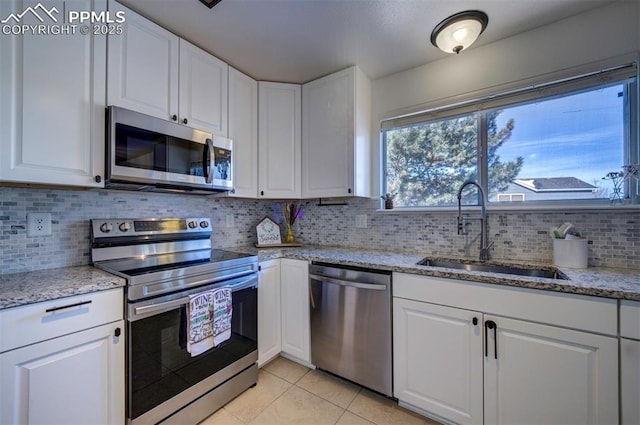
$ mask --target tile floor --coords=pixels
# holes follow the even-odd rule
[[[303,425],[323,424],[332,425],[437,425],[437,423],[400,407],[393,401],[355,385],[320,371],[312,370],[282,357],[278,357],[260,370],[257,386],[249,389],[205,420],[199,425],[284,425],[288,424]]]

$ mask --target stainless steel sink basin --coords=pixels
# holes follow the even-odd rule
[[[437,259],[425,258],[417,263],[419,265],[444,268],[472,271],[486,272],[534,277],[538,277],[556,279],[568,279],[563,274],[556,269],[551,267],[546,269],[520,267],[503,265],[482,263],[470,261],[443,260]]]

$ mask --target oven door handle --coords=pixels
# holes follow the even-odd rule
[[[181,298],[175,300],[144,306],[139,307],[135,307],[134,312],[135,316],[145,314],[168,311],[177,307],[188,304],[190,300],[189,296]]]
[[[133,312],[135,317],[142,315],[146,316],[153,313],[163,312],[168,311],[189,303],[190,299],[188,295],[180,298],[160,303],[137,307],[135,307]],[[258,283],[258,279],[255,273],[245,279],[233,281],[230,286],[233,293],[234,292],[250,288],[257,288]],[[222,285],[219,283],[217,287],[224,287],[224,281]],[[197,289],[190,292],[197,293]]]
[[[244,280],[237,282],[232,285],[231,286],[232,292],[233,292],[246,289],[252,287],[257,288],[258,284],[258,278],[254,273],[253,275]]]

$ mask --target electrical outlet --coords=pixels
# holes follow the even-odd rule
[[[235,226],[235,222],[234,215],[230,214],[229,214],[227,215],[226,216],[226,226],[227,228],[231,228]]]
[[[29,237],[46,236],[51,235],[52,231],[51,224],[51,213],[28,213],[27,216],[27,236]]]
[[[365,214],[358,214],[360,215],[356,215],[356,228],[367,228],[367,215]]]

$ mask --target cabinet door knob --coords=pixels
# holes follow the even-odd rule
[[[478,323],[478,319],[477,317],[473,317],[472,322],[472,323],[475,327]]]
[[[176,114],[173,114],[171,117],[171,118],[173,121],[177,121],[178,118]]]
[[[100,175],[96,175],[94,178],[94,179],[96,183],[100,183],[101,181],[102,180]]]
[[[348,188],[348,193],[351,194],[352,193],[352,189],[350,188]]]
[[[187,124],[188,123],[188,119],[186,118],[184,118],[182,122],[184,123],[182,124]]]
[[[262,196],[264,196],[264,191],[261,191],[260,194]]]
[[[115,337],[119,337],[121,334],[121,330],[119,327],[115,329],[114,333]]]

